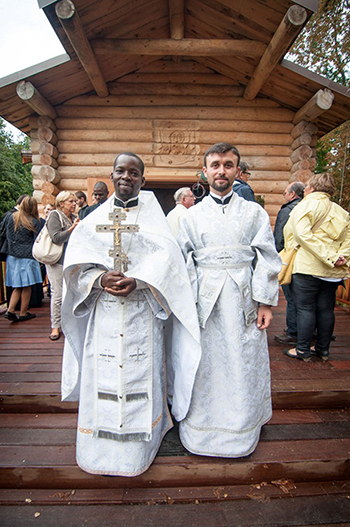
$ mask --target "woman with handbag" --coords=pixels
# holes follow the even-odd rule
[[[31,285],[43,283],[39,263],[32,258],[32,249],[33,243],[38,234],[41,229],[41,224],[39,218],[37,201],[32,196],[26,196],[22,201],[17,211],[8,216],[6,223],[6,230],[5,251],[8,255],[6,259],[6,269],[5,286],[13,288],[5,318],[11,321],[25,321],[36,317],[36,315],[28,312],[32,289]],[[18,318],[15,312],[16,306],[20,300],[20,314]]]
[[[297,343],[296,348],[283,350],[285,355],[308,362],[313,354],[325,361],[329,358],[329,347],[334,327],[334,321],[335,293],[342,280],[349,277],[350,249],[350,226],[349,215],[345,210],[335,203],[330,201],[330,197],[334,194],[335,188],[334,180],[329,173],[313,175],[304,190],[304,199],[294,208],[284,229],[285,245],[287,250],[299,245],[295,256],[291,286],[291,290],[297,310]],[[311,349],[311,344],[315,328],[317,332],[316,345]]]
[[[52,340],[58,340],[61,335],[61,312],[62,296],[63,274],[63,264],[66,247],[71,233],[79,222],[79,218],[74,214],[76,206],[76,200],[75,195],[67,191],[61,191],[56,198],[56,210],[51,211],[46,221],[47,230],[54,244],[62,245],[62,253],[58,261],[52,264],[46,264],[47,275],[51,285],[51,300],[50,304],[51,312],[51,333],[49,337]]]

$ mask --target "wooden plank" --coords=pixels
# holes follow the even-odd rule
[[[346,481],[319,482],[289,482],[291,488],[285,492],[276,484],[267,483],[254,485],[248,485],[196,487],[168,487],[154,489],[150,488],[98,489],[77,489],[73,490],[53,489],[29,489],[25,490],[19,489],[0,489],[0,504],[22,505],[28,500],[33,505],[62,504],[78,504],[83,505],[106,504],[158,504],[165,503],[169,505],[177,503],[192,503],[196,500],[201,503],[210,502],[246,500],[258,501],[262,503],[267,502],[271,499],[291,497],[333,495],[348,495],[350,491],[350,482]]]
[[[340,527],[348,525],[349,511],[349,501],[343,496],[333,496],[319,497],[298,497],[292,500],[284,501],[282,506],[280,500],[271,500],[265,504],[254,500],[211,503],[186,503],[170,508],[168,503],[163,503],[155,507],[150,507],[151,503],[137,506],[108,504],[94,505],[83,508],[79,505],[73,504],[68,506],[56,505],[42,505],[38,507],[28,503],[24,507],[2,506],[2,515],[7,527],[25,527],[35,523],[39,527],[47,527],[48,523],[55,517],[55,527],[75,527],[79,525],[113,525],[113,527],[130,527],[136,525],[147,527],[190,525],[194,527],[209,527],[230,525],[233,517],[238,525],[261,527],[269,527],[280,525],[287,527],[301,527],[301,521],[304,526],[325,527],[329,526]]]

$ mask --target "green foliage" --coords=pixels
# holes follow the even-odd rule
[[[292,61],[315,72],[343,85],[348,85],[350,77],[350,41],[349,37],[350,17],[350,0],[319,0],[319,9],[310,19],[304,30],[295,42],[289,53]]]
[[[341,205],[347,210],[349,210],[350,202],[350,120],[323,137],[318,143],[317,153],[318,157],[324,155],[324,166],[318,163],[317,168],[318,173],[326,171],[330,172],[334,178],[337,189],[333,199]]]
[[[22,194],[33,194],[33,187],[31,171],[31,165],[22,165],[21,154],[21,150],[30,150],[30,141],[25,135],[16,143],[13,138],[11,133],[6,130],[4,120],[0,118],[0,219],[5,212],[14,206],[18,197]]]
[[[350,74],[350,41],[349,37],[350,17],[350,0],[320,0],[318,12],[311,17],[307,25],[294,44],[289,54],[291,59],[294,62],[338,83],[349,86]],[[327,171],[331,173],[335,180],[337,190],[333,199],[348,210],[350,202],[350,153],[349,149],[350,133],[350,120],[333,130],[319,140],[317,144],[317,164],[314,172],[319,173]]]

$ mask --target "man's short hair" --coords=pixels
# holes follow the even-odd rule
[[[192,192],[190,188],[188,187],[183,187],[179,189],[174,193],[174,199],[176,204],[180,203],[182,198],[188,194],[188,190]]]
[[[232,151],[233,153],[237,158],[237,166],[240,162],[240,155],[238,149],[234,146],[228,143],[222,142],[215,144],[208,149],[205,153],[204,158],[204,166],[207,166],[206,161],[208,156],[215,154],[224,154],[229,151]]]
[[[299,181],[296,181],[292,183],[289,188],[290,188],[289,192],[294,192],[298,197],[303,198],[304,196],[304,194],[305,184]]]
[[[245,172],[249,171],[249,167],[250,168],[248,163],[243,161],[239,163],[239,167],[242,173],[247,173]]]
[[[120,156],[124,155],[133,157],[137,159],[140,165],[141,171],[141,176],[143,176],[145,167],[144,168],[144,164],[142,160],[139,156],[132,152],[123,152],[119,154],[118,154],[114,162],[113,169],[114,171],[118,160]]]
[[[98,181],[94,186],[94,190],[97,189],[95,190],[99,189],[102,189],[108,193],[108,188],[105,182],[101,181]]]
[[[75,194],[76,197],[80,199],[81,198],[83,198],[86,202],[87,198],[85,193],[81,191],[77,191]]]

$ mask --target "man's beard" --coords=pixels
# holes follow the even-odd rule
[[[228,180],[219,184],[214,180],[212,184],[211,183],[211,187],[219,192],[225,191],[226,190],[230,188],[230,183]]]

